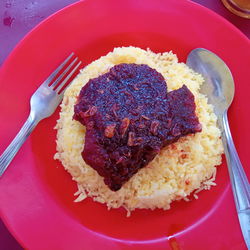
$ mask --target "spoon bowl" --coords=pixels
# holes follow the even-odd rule
[[[191,51],[188,56],[187,61],[187,65],[195,71],[201,74],[205,78],[205,83],[201,87],[200,92],[207,95],[209,103],[213,104],[215,107],[215,113],[218,115],[222,114],[228,109],[232,102],[234,97],[235,91],[234,81],[232,74],[230,70],[223,60],[213,53],[205,49],[201,48],[198,48]]]

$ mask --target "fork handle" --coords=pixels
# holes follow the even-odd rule
[[[31,112],[28,118],[16,136],[13,140],[0,157],[0,177],[2,176],[5,171],[16,154],[25,141],[28,137],[35,127],[37,125],[38,121],[34,116]]]
[[[223,141],[227,164],[231,181],[234,198],[239,219],[242,232],[248,249],[250,249],[250,188],[248,180],[241,163],[235,147],[233,141],[230,130],[228,122],[227,113],[225,112],[222,117],[220,121],[222,126],[222,141]]]

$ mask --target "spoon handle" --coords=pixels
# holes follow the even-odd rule
[[[250,249],[250,188],[248,180],[241,163],[234,144],[233,141],[228,122],[227,113],[225,112],[222,117],[221,122],[222,128],[222,140],[224,147],[227,163],[229,173],[231,181],[233,193],[236,205],[236,207],[243,235],[248,249]]]

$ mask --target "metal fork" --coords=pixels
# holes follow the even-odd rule
[[[19,132],[7,148],[0,157],[0,175],[1,177],[18,151],[35,127],[41,120],[52,115],[61,101],[65,90],[61,91],[69,82],[69,80],[77,69],[79,69],[81,62],[72,52],[69,57],[44,81],[32,96],[30,100],[30,112],[29,116],[27,120],[22,127]],[[58,77],[57,75],[64,69],[64,70]],[[72,62],[67,66],[67,65],[71,60]]]

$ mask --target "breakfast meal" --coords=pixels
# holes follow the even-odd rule
[[[198,199],[197,193],[204,189],[208,189],[215,184],[216,166],[220,164],[223,151],[219,130],[216,124],[217,120],[211,105],[207,103],[207,98],[198,91],[203,82],[202,76],[194,72],[183,63],[179,63],[176,55],[171,52],[158,53],[134,47],[120,47],[91,63],[82,70],[65,92],[61,108],[60,117],[56,124],[57,134],[57,152],[54,158],[61,161],[65,169],[71,174],[73,179],[77,182],[78,188],[76,201],[81,201],[88,197],[92,197],[94,201],[104,203],[110,208],[124,207],[128,212],[128,216],[135,208],[160,209],[169,209],[172,201],[184,199],[188,201],[191,194]]]

